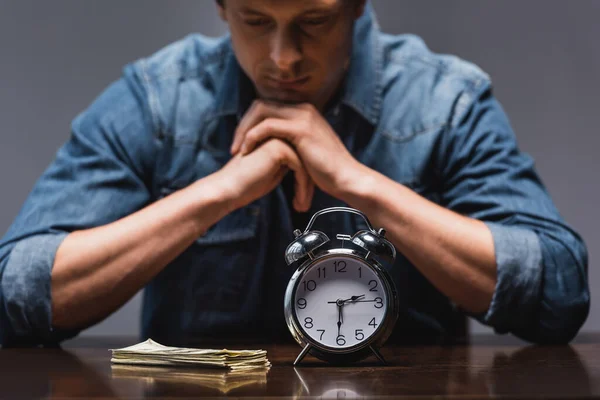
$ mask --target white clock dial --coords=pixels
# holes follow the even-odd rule
[[[315,262],[301,278],[296,287],[293,305],[299,326],[313,341],[332,348],[343,349],[358,345],[368,340],[378,329],[384,320],[388,304],[388,298],[382,281],[366,263],[356,258],[344,256],[334,256]]]

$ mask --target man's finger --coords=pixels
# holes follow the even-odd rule
[[[284,105],[280,105],[272,103],[267,103],[263,101],[257,100],[252,105],[240,122],[235,131],[231,149],[232,156],[238,152],[246,134],[249,130],[264,120],[271,117],[274,118],[291,119],[295,113],[296,109],[292,106]]]
[[[259,109],[263,105],[258,101],[254,101],[250,107],[244,115],[237,126],[235,131],[234,136],[232,143],[231,150],[232,155],[235,155],[239,149],[244,133],[256,123],[258,122],[257,119],[262,115]]]
[[[297,211],[304,212],[308,211],[311,205],[314,194],[314,189],[315,185],[311,178],[309,177],[307,186],[303,192],[300,199],[299,189],[296,189],[296,194],[294,198],[294,207]],[[296,177],[296,184],[298,188],[300,184],[298,181],[298,177]]]
[[[295,193],[293,203],[295,210],[302,212],[307,211],[310,207],[314,193],[314,184],[311,178],[307,172],[301,160],[293,148],[285,143],[281,143],[282,158],[281,162],[294,171],[295,181]]]
[[[257,145],[271,138],[278,138],[294,145],[296,141],[296,125],[294,121],[275,118],[267,118],[251,129],[246,133],[242,143],[240,151],[243,156],[253,151]]]
[[[295,192],[293,202],[294,208],[298,211],[303,212],[308,210],[312,201],[312,193],[311,186],[313,185],[312,180],[308,174],[302,162],[295,152],[290,148],[291,154],[288,154],[288,167],[294,171],[295,181]]]

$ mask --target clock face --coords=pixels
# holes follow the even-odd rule
[[[383,322],[388,306],[388,299],[383,282],[367,263],[356,258],[344,256],[335,256],[316,261],[298,281],[293,299],[293,305],[299,326],[314,341],[324,346],[339,349],[343,349],[358,345],[368,340],[378,329]]]

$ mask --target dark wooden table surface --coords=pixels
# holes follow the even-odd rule
[[[102,339],[84,338],[67,343],[62,349],[0,349],[0,399],[48,398],[53,399],[94,398],[136,398],[173,399],[223,396],[265,398],[413,398],[422,397],[485,398],[578,398],[597,397],[600,393],[600,334],[580,335],[571,346],[532,346],[506,336],[473,336],[470,345],[436,346],[386,347],[381,351],[390,364],[386,366],[379,365],[374,358],[349,367],[332,367],[310,357],[306,358],[300,367],[293,368],[292,363],[300,349],[297,345],[255,346],[267,349],[269,358],[273,365],[268,372],[237,374],[197,369],[149,368],[124,369],[111,366],[109,349],[134,344],[137,340],[124,338]]]

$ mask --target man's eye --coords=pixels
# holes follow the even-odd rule
[[[304,19],[302,20],[302,24],[313,26],[317,26],[324,25],[329,19],[325,17],[321,17],[323,18],[312,18]]]
[[[265,18],[262,18],[258,19],[245,20],[244,23],[250,26],[264,26],[268,24],[269,22],[269,20]]]

